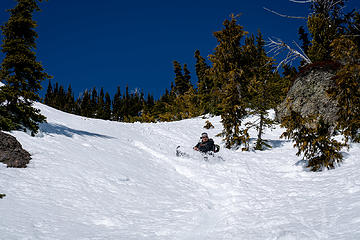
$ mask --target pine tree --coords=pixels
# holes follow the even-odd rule
[[[183,69],[184,74],[183,77],[184,75],[184,80],[186,84],[188,87],[187,92],[190,88],[194,88],[193,87],[191,83],[191,78],[190,71],[188,69],[187,64],[184,64]]]
[[[199,106],[201,110],[201,114],[203,114],[210,113],[212,108],[211,96],[210,94],[213,88],[213,82],[209,76],[208,74],[210,68],[207,64],[204,58],[200,55],[200,51],[196,49],[195,56],[196,62],[195,67],[196,73],[198,80],[198,84],[197,82],[198,88]]]
[[[60,84],[59,89],[57,95],[55,97],[55,104],[56,102],[55,106],[56,108],[62,111],[64,111],[64,108],[66,100],[66,94],[63,86],[61,85]]]
[[[238,17],[239,16],[231,15],[231,20],[225,20],[223,24],[224,28],[220,31],[214,33],[214,35],[218,41],[218,45],[216,46],[214,54],[210,54],[210,60],[213,64],[213,67],[210,69],[209,74],[212,79],[214,83],[214,87],[215,93],[213,93],[215,98],[219,98],[218,97],[224,85],[230,80],[230,75],[233,76],[232,72],[240,70],[243,64],[241,56],[242,51],[241,48],[241,41],[243,37],[248,33],[242,29],[244,28],[236,22]],[[240,77],[235,75],[236,81],[240,81]]]
[[[222,134],[226,143],[226,147],[228,148],[241,143],[241,135],[240,128],[242,119],[246,116],[243,99],[247,93],[247,80],[243,76],[244,72],[242,68],[243,63],[241,44],[241,39],[247,34],[237,22],[237,17],[232,15],[230,20],[225,20],[223,24],[224,28],[220,31],[214,33],[214,35],[218,41],[218,45],[215,49],[214,54],[210,55],[210,59],[213,64],[212,68],[209,71],[209,75],[214,84],[211,94],[211,102],[213,105],[212,113],[221,113],[222,122],[224,127],[224,130]]]
[[[185,75],[184,76],[182,68],[179,62],[175,61],[173,61],[174,70],[175,76],[175,86],[176,94],[178,95],[182,95],[186,92],[188,91],[191,86],[190,79],[190,73],[187,68],[187,66],[185,63],[184,67],[184,71],[186,71]]]
[[[46,79],[50,79],[52,77],[44,72],[42,65],[36,61],[35,51],[37,34],[34,29],[37,25],[33,18],[33,13],[40,10],[38,4],[43,0],[17,0],[17,4],[14,8],[9,10],[10,14],[9,20],[1,28],[4,38],[3,37],[2,52],[6,55],[1,65],[0,80],[6,85],[1,88],[0,95],[0,99],[3,103],[0,107],[0,130],[30,129],[32,136],[38,131],[38,123],[44,122],[46,118],[40,114],[40,110],[33,108],[32,105],[34,101],[39,101],[40,99],[38,92],[41,88],[41,82]]]
[[[302,42],[302,46],[301,46],[303,51],[304,51],[305,54],[307,54],[309,49],[310,43],[310,41],[308,37],[308,32],[307,34],[303,26],[301,26],[298,31],[299,37],[299,38]]]
[[[312,38],[311,40],[311,44],[308,49],[308,56],[313,62],[330,60],[331,58],[330,54],[332,50],[330,45],[332,41],[339,37],[343,31],[345,21],[343,15],[341,11],[344,6],[345,2],[344,0],[340,0],[334,3],[330,3],[330,1],[313,1],[312,8],[314,13],[308,17],[307,25]]]
[[[357,46],[360,48],[360,36],[359,38],[360,32],[360,14],[359,10],[354,10],[346,15],[346,19],[347,29],[345,34],[349,36],[350,38],[355,44]]]
[[[172,114],[172,116],[171,120],[178,120],[190,118],[194,117],[199,116],[201,111],[199,107],[198,100],[198,98],[196,94],[195,89],[191,88],[189,90],[182,95],[178,96],[177,97],[174,101],[171,107],[167,107],[170,111],[168,112]]]
[[[143,102],[143,111],[141,117],[141,121],[144,122],[155,122],[156,117],[154,113],[155,100],[154,99],[153,95],[149,94],[147,96],[147,100]]]
[[[46,94],[45,95],[44,104],[49,105],[47,106],[51,106],[51,102],[53,97],[53,90],[51,82],[51,80],[49,80],[49,82]]]
[[[238,82],[234,78],[230,78],[230,81],[226,84],[222,94],[222,103],[223,107],[221,117],[222,119],[223,131],[221,134],[224,138],[226,148],[238,147],[244,144],[245,146],[242,150],[248,150],[249,134],[248,136],[247,131],[242,131],[241,126],[244,117],[247,113],[244,104],[239,97],[239,93]]]
[[[65,102],[64,111],[68,112],[69,113],[75,113],[75,104],[73,92],[71,86],[71,84],[70,83],[68,89],[66,93]]]
[[[80,116],[81,114],[81,95],[79,95],[79,97],[75,100],[74,107],[74,111],[73,113]]]
[[[346,141],[352,140],[355,142],[360,142],[360,65],[359,61],[360,57],[360,48],[353,41],[346,37],[336,39],[330,46],[334,49],[331,55],[335,61],[343,62],[343,66],[337,73],[335,79],[335,87],[329,90],[330,97],[331,97],[337,100],[339,108],[338,114],[338,129],[342,132],[345,137]]]
[[[142,105],[143,99],[143,95],[141,92],[140,95],[136,89],[135,93],[131,94],[130,96],[128,108],[128,122],[133,122],[138,121],[141,114],[141,111],[143,104]]]
[[[308,160],[307,167],[314,171],[320,171],[324,168],[331,169],[335,168],[337,164],[342,163],[342,157],[340,150],[346,145],[334,139],[336,132],[332,130],[331,126],[323,121],[321,117],[317,116],[311,116],[303,117],[298,113],[294,111],[291,111],[290,115],[283,118],[281,126],[286,127],[286,131],[280,137],[290,139],[295,142],[294,147],[298,148],[297,156],[303,154],[304,159]]]
[[[111,98],[109,93],[107,92],[106,91],[105,98],[104,111],[104,115],[103,119],[108,120],[112,119],[111,118]]]
[[[92,104],[90,95],[88,91],[89,90],[85,90],[85,92],[84,92],[80,102],[80,115],[82,116],[89,117],[93,117]]]
[[[165,89],[165,94],[164,94],[160,97],[158,101],[156,101],[152,109],[152,115],[154,116],[154,120],[164,120],[160,118],[161,114],[165,113],[166,109],[166,107],[170,102],[171,96],[170,98],[170,93],[168,89]]]
[[[89,109],[90,116],[87,117],[92,117],[96,118],[97,114],[98,100],[98,95],[97,91],[95,87],[94,86],[91,94],[91,97]]]
[[[250,80],[248,87],[248,91],[249,93],[246,102],[246,107],[248,109],[248,114],[257,116],[259,120],[245,123],[246,128],[243,132],[248,132],[250,128],[256,128],[258,133],[255,148],[255,150],[263,150],[271,146],[263,139],[264,128],[273,126],[273,120],[269,118],[268,111],[276,106],[278,95],[280,95],[273,90],[276,86],[277,75],[273,73],[273,59],[267,56],[264,47],[264,43],[261,32],[259,32],[256,39],[256,44],[253,36],[247,39],[246,44],[243,46],[244,50],[243,54],[250,64],[243,66],[247,76]]]
[[[155,102],[154,100],[154,96],[152,94],[148,94],[146,102],[146,107],[150,109],[154,106]]]
[[[299,38],[302,42],[302,46],[301,47],[306,56],[308,55],[308,53],[311,41],[310,43],[310,41],[308,35],[305,30],[303,26],[301,26],[298,31],[299,37]],[[306,63],[303,59],[302,61],[301,59],[300,66],[302,66],[306,65]]]
[[[176,88],[173,82],[171,82],[170,92],[166,88],[166,92],[165,95],[163,95],[155,106],[155,108],[154,106],[155,112],[158,116],[158,120],[161,121],[172,121],[179,120],[178,107],[179,107],[176,102],[178,98],[176,92]]]
[[[328,90],[328,94],[337,101],[339,109],[337,114],[338,120],[337,126],[331,125],[323,120],[321,116],[302,116],[298,113],[292,110],[290,115],[282,119],[282,126],[288,128],[282,136],[293,140],[298,150],[298,155],[303,154],[304,158],[308,160],[308,166],[314,171],[320,170],[324,167],[331,169],[342,161],[341,149],[348,145],[348,140],[360,141],[359,133],[360,125],[360,67],[358,60],[360,58],[359,51],[359,45],[352,41],[358,30],[357,27],[353,28],[355,21],[349,21],[349,17],[356,16],[352,13],[345,15],[341,12],[345,1],[314,1],[312,5],[313,13],[308,19],[308,28],[312,38],[311,43],[308,49],[308,55],[313,62],[318,61],[337,61],[342,66],[333,79],[335,84],[333,88]],[[339,131],[345,136],[345,141],[341,142],[334,140]]]
[[[51,106],[55,108],[57,108],[58,107],[57,102],[56,103],[59,93],[59,86],[58,82],[56,82],[54,88],[54,90],[51,103],[50,107]]]
[[[128,85],[126,85],[125,94],[123,96],[123,100],[121,106],[121,114],[123,117],[122,121],[129,122],[130,110],[130,104],[131,106],[130,100],[131,102],[129,91]]]
[[[122,104],[121,95],[122,97],[121,93],[120,88],[118,85],[117,90],[114,96],[112,104],[113,108],[113,117],[112,119],[116,121],[120,121],[121,119],[121,102]]]
[[[96,109],[96,118],[103,119],[104,119],[105,111],[104,112],[105,108],[105,103],[104,99],[105,95],[104,96],[104,91],[103,86],[100,90],[100,92],[97,98],[98,99]]]

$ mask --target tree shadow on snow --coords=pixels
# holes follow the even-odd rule
[[[264,139],[266,143],[270,145],[272,147],[270,148],[267,147],[263,150],[268,150],[276,148],[278,148],[282,147],[285,143],[289,142],[289,140],[274,140]],[[257,139],[255,138],[250,138],[250,146],[255,147]]]
[[[67,137],[71,137],[75,135],[86,136],[100,137],[101,138],[112,139],[113,137],[108,136],[95,133],[88,132],[86,131],[78,130],[67,127],[63,125],[50,123],[43,123],[39,125],[41,133],[63,135]]]
[[[271,146],[273,147],[271,148],[277,148],[281,147],[286,143],[290,141],[286,140],[267,140],[267,143]]]

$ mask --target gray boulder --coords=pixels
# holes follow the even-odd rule
[[[332,126],[336,126],[338,108],[335,100],[330,99],[326,91],[335,86],[335,82],[334,78],[335,74],[335,70],[328,68],[316,68],[316,67],[303,72],[296,78],[285,99],[277,108],[277,120],[280,121],[283,117],[288,116],[290,112],[289,108],[296,112],[300,113],[302,117],[308,117],[314,115],[318,115],[322,117],[324,121]]]
[[[21,168],[25,168],[27,164],[28,164],[31,158],[31,156],[28,152],[23,149],[21,145],[17,140],[16,138],[8,134],[4,133],[0,131],[0,162],[2,162],[7,165],[7,167]]]

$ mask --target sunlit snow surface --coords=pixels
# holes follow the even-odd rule
[[[300,160],[290,142],[279,139],[282,129],[268,130],[264,136],[272,141],[273,149],[261,152],[243,152],[224,149],[220,139],[214,136],[222,130],[219,117],[209,119],[216,128],[207,131],[222,148],[220,154],[226,162],[210,159],[207,163],[193,152],[191,158],[176,158],[175,149],[179,145],[189,149],[196,144],[203,129],[206,119],[199,118],[169,123],[145,124],[136,123],[130,124],[90,119],[64,113],[43,105],[37,104],[49,122],[41,125],[41,132],[34,138],[23,132],[11,132],[33,156],[27,169],[9,169],[0,163],[0,193],[5,193],[6,197],[0,200],[0,239],[62,239],[97,240],[104,239],[125,240],[158,239],[162,240],[181,239],[207,240],[232,239],[360,239],[360,144],[353,144],[349,152],[344,150],[345,161],[343,165],[335,170],[318,173],[307,172],[294,164]]]

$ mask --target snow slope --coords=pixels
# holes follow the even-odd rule
[[[37,104],[49,122],[41,125],[41,132],[34,138],[23,132],[11,132],[34,157],[27,169],[9,169],[0,164],[0,193],[5,193],[6,197],[0,200],[0,239],[65,239],[93,240],[106,239],[123,240],[156,239],[193,239],[197,240],[240,239],[360,239],[360,144],[353,144],[349,152],[345,152],[345,163],[335,170],[318,173],[306,172],[299,166],[294,165],[300,158],[296,156],[291,142],[279,139],[282,130],[278,128],[267,132],[266,137],[271,140],[274,149],[261,152],[250,152],[232,151],[222,148],[221,154],[226,161],[222,162],[211,158],[209,162],[202,161],[200,156],[191,158],[175,158],[175,147],[180,145],[190,149],[198,141],[206,119],[198,118],[169,123],[143,124],[138,123],[130,124],[90,119],[64,113],[43,105]],[[208,131],[210,136],[214,136],[221,131],[220,118],[209,119],[216,127]],[[215,143],[222,143],[215,137]]]

